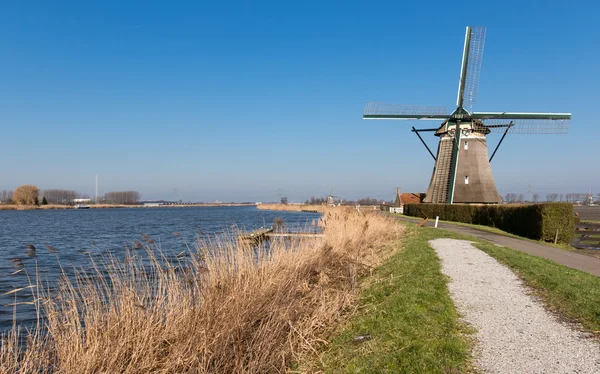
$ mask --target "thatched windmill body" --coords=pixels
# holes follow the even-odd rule
[[[466,109],[475,103],[482,60],[486,31],[484,27],[467,27],[464,46],[456,108],[450,115],[444,107],[429,107],[367,103],[363,117],[365,119],[428,120],[443,121],[438,128],[412,129],[436,161],[424,202],[429,203],[498,203],[502,201],[495,185],[491,170],[490,163],[503,140],[508,133],[530,134],[549,133],[566,133],[571,117],[571,113],[530,113],[508,112],[473,112]],[[421,136],[419,132],[432,132],[439,137],[437,156],[433,154]],[[489,159],[486,136],[493,132],[503,132],[502,137]]]

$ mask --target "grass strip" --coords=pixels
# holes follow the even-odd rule
[[[561,265],[549,260],[504,247],[500,247],[484,242],[478,242],[475,246],[511,269],[523,280],[525,284],[534,289],[535,293],[543,300],[549,309],[557,312],[571,321],[580,323],[586,329],[596,332],[600,332],[600,277]]]
[[[559,264],[553,261],[504,247],[500,247],[474,237],[453,233],[439,228],[439,236],[468,240],[475,242],[475,246],[513,270],[526,285],[532,288],[535,293],[545,304],[548,309],[558,313],[569,321],[579,323],[586,329],[596,333],[600,333],[600,277]],[[423,231],[423,235],[430,235]]]
[[[476,229],[517,239],[524,240],[534,243],[542,244],[565,250],[572,251],[577,249],[566,243],[560,243],[554,244],[554,243],[537,240],[520,236],[507,232],[495,227],[452,221],[443,220],[439,220],[440,223],[444,223],[454,225]],[[422,218],[407,216],[402,214],[390,213],[393,216],[401,216],[402,218],[412,220],[416,223],[422,222]],[[435,216],[433,219],[429,217],[429,221],[435,221]]]
[[[470,364],[470,347],[467,327],[458,320],[458,315],[447,288],[447,278],[441,273],[440,262],[433,249],[428,246],[428,241],[441,236],[445,236],[445,232],[428,228],[417,230],[413,228],[403,244],[404,248],[375,271],[372,282],[366,286],[361,295],[361,309],[345,324],[340,327],[329,348],[322,356],[322,369],[326,372],[397,373],[460,373],[468,371]],[[365,342],[356,341],[357,336],[366,336]]]

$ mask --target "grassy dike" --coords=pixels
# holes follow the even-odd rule
[[[428,241],[437,238],[451,238],[473,241],[478,248],[513,270],[544,304],[550,310],[568,321],[578,323],[586,330],[598,334],[600,330],[600,278],[556,263],[552,261],[482,241],[476,238],[453,233],[442,229],[418,228],[408,223],[407,235],[402,244],[403,248],[375,271],[363,288],[358,310],[349,320],[337,329],[328,348],[322,355],[321,369],[327,373],[349,372],[376,373],[460,373],[472,371],[471,365],[469,327],[461,323],[447,290],[447,278],[441,273],[439,260],[434,251],[428,245]],[[354,339],[360,336],[369,336],[363,342]]]
[[[499,247],[486,242],[478,242],[475,246],[510,268],[523,280],[525,284],[532,288],[535,294],[540,297],[549,309],[558,313],[569,321],[578,323],[586,329],[600,334],[600,278],[590,274],[558,264],[552,261],[503,247]]]
[[[348,372],[375,373],[468,373],[470,366],[470,347],[467,328],[458,319],[458,315],[447,289],[447,278],[441,273],[440,262],[433,249],[428,246],[428,241],[448,234],[439,230],[424,228],[418,230],[412,227],[401,245],[405,247],[393,256],[373,273],[361,295],[360,307],[354,316],[339,328],[328,349],[322,356],[321,370],[329,373]],[[369,336],[364,342],[356,341],[357,336]]]
[[[453,233],[439,229],[440,236],[473,241],[475,246],[494,258],[501,263],[509,267],[545,304],[547,308],[572,322],[579,323],[584,329],[600,334],[600,277],[559,264],[553,261],[504,247],[500,247],[473,237]]]

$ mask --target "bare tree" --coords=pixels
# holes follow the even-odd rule
[[[134,204],[139,202],[141,198],[141,194],[136,191],[120,191],[118,192],[108,192],[104,194],[104,199],[106,203],[111,204]]]
[[[360,205],[376,205],[379,203],[377,199],[368,197],[364,197],[366,198],[361,198],[357,200],[357,203]]]
[[[533,201],[533,202],[537,202],[539,201],[540,195],[538,193],[534,193],[532,197]]]
[[[5,204],[8,203],[12,202],[13,191],[11,190],[2,190],[0,193],[0,202],[5,203]]]
[[[524,200],[524,194],[522,193],[521,192],[518,196],[518,197],[517,201],[520,202],[524,202],[525,198]]]
[[[42,192],[42,196],[46,198],[47,202],[50,204],[67,204],[72,203],[74,199],[78,198],[81,195],[77,192],[72,190],[56,189],[47,189]]]
[[[304,204],[319,205],[326,203],[327,199],[323,197],[316,197],[312,196],[311,198],[306,200]]]
[[[546,195],[547,201],[552,202],[553,202],[557,201],[558,197],[558,194],[556,193],[550,193]]]

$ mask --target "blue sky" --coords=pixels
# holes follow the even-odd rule
[[[363,121],[362,112],[366,101],[444,106],[451,110],[455,102],[465,25],[486,25],[488,29],[476,111],[573,112],[572,126],[568,135],[514,135],[507,138],[491,165],[500,193],[526,193],[529,187],[543,195],[550,192],[600,191],[600,141],[595,111],[600,102],[600,32],[596,21],[600,6],[592,2],[549,2],[505,1],[497,4],[460,2],[237,2],[48,2],[0,2],[0,190],[31,182],[42,188],[65,188],[93,194],[95,174],[100,174],[100,192],[134,188],[150,199],[269,201],[286,194],[292,201],[327,194],[331,185],[335,194],[347,198],[367,196],[391,199],[396,185],[407,191],[425,191],[434,162],[409,128],[416,123],[397,121]],[[435,149],[437,139],[430,135],[427,142]],[[490,148],[500,137],[489,137]]]

